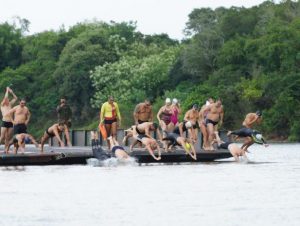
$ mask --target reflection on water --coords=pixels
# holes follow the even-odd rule
[[[277,226],[288,225],[300,225],[300,181],[299,177],[300,169],[300,145],[272,145],[266,149],[258,145],[251,147],[248,163],[236,163],[229,159],[208,163],[178,164],[169,165],[159,164],[143,165],[119,163],[116,159],[111,159],[99,168],[92,165],[50,166],[0,167],[0,225],[26,225],[30,226],[65,225],[134,225],[166,225],[177,226],[186,225],[193,226],[206,225],[210,226],[221,225],[229,226],[236,225],[273,225]]]

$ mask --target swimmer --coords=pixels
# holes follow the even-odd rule
[[[13,144],[14,146],[14,154],[17,154],[18,150],[20,149],[20,150],[23,154],[25,151],[25,143],[30,141],[32,143],[38,148],[39,146],[35,139],[34,139],[32,135],[25,133],[21,133],[19,134],[15,134],[13,137],[13,142],[11,143],[10,144],[8,148]]]
[[[46,130],[41,138],[41,152],[43,152],[43,148],[46,141],[47,142],[49,138],[56,137],[61,147],[64,147],[65,145],[63,141],[61,140],[61,136],[62,132],[64,132],[66,137],[68,146],[71,146],[70,138],[69,133],[68,127],[66,124],[62,123],[57,123],[55,124],[54,124]]]
[[[133,130],[133,138],[134,138],[142,143],[148,151],[151,156],[156,160],[160,160],[161,158],[161,153],[160,148],[156,140],[152,138],[150,138],[143,134],[139,134],[135,131],[137,130]],[[157,158],[154,154],[154,152],[157,148],[158,152],[158,155]]]
[[[175,133],[171,133],[165,132],[166,134],[165,138],[163,138],[163,140],[168,141],[168,147],[166,148],[172,148],[170,147],[178,145],[180,146],[185,150],[186,154],[188,154],[195,160],[197,160],[197,157],[195,149],[193,143],[190,139],[182,137],[179,134]]]
[[[235,143],[229,142],[225,142],[221,140],[219,136],[218,131],[216,131],[215,134],[215,141],[218,145],[218,148],[226,149],[230,151],[230,152],[234,158],[236,162],[239,162],[239,157],[241,157],[241,156],[247,160],[248,160],[247,155],[246,157],[245,151],[241,148]]]

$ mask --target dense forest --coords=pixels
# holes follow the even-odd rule
[[[27,34],[31,23],[25,19],[20,19],[13,23],[0,23],[0,89],[4,92],[6,86],[10,86],[20,98],[26,98],[32,117],[29,127],[30,132],[37,136],[56,120],[55,110],[61,96],[66,96],[73,111],[73,129],[94,128],[98,125],[99,108],[109,95],[113,95],[119,104],[125,128],[133,122],[132,113],[135,105],[147,98],[152,99],[155,112],[163,103],[164,97],[178,98],[185,112],[193,103],[204,104],[207,97],[222,98],[225,114],[223,129],[239,129],[246,113],[261,110],[263,114],[263,122],[259,129],[272,138],[300,141],[300,2],[287,0],[278,4],[268,1],[251,8],[236,7],[226,8],[221,7],[214,10],[207,8],[194,9],[190,14],[184,30],[186,39],[180,41],[171,39],[165,34],[145,35],[137,31],[135,22],[109,23],[97,21],[80,23],[68,29],[62,28],[58,31],[47,31],[31,35]]]

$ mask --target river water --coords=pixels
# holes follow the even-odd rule
[[[99,225],[104,226],[119,225],[138,226],[142,225],[197,226],[202,225],[221,226],[265,225],[280,226],[284,225],[293,226],[300,225],[300,144],[272,144],[267,148],[257,145],[252,146],[248,155],[250,162],[246,163],[235,163],[232,158],[212,163],[162,165],[156,164],[139,166],[135,164],[99,167],[89,165],[4,167],[0,168],[0,225],[21,225],[36,226],[59,225]]]

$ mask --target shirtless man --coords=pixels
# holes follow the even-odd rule
[[[66,124],[62,123],[57,123],[55,124],[54,124],[45,131],[41,139],[41,152],[43,152],[43,148],[46,141],[47,142],[49,138],[56,137],[61,147],[63,147],[65,146],[63,141],[61,140],[61,136],[62,132],[64,132],[66,137],[68,146],[71,146],[70,138],[69,133],[68,127]]]
[[[9,147],[8,147],[9,149],[10,145],[14,144],[14,154],[17,154],[18,150],[20,149],[23,154],[25,151],[25,143],[30,140],[31,142],[31,143],[35,144],[36,148],[39,146],[35,139],[34,139],[32,135],[25,133],[18,133],[20,134],[15,134],[13,138],[13,143],[10,143]]]
[[[12,108],[12,105],[17,101],[17,97],[12,90],[8,87],[6,87],[6,90],[5,95],[1,103],[1,112],[3,117],[2,119],[1,134],[0,141],[0,145],[5,139],[5,152],[8,153],[8,146],[12,137],[13,125],[12,121],[10,116],[6,115]],[[9,92],[13,97],[14,98],[10,101],[8,97],[9,97]]]
[[[213,139],[214,141],[215,133],[213,132],[217,131],[217,125],[222,126],[224,115],[224,113],[222,103],[220,99],[218,99],[215,103],[208,105],[205,111],[206,112],[207,112],[205,123],[207,128],[208,134],[208,143],[209,147],[208,150],[214,150],[213,146],[212,145]]]
[[[145,103],[141,103],[137,105],[136,105],[133,116],[134,117],[135,125],[142,124],[144,122],[152,122],[153,120],[153,116],[152,107],[150,101],[146,99],[144,102]]]
[[[260,124],[262,120],[262,113],[259,111],[255,112],[257,113],[248,113],[245,118],[245,119],[242,124],[244,126],[241,129],[233,131],[229,131],[227,134],[228,136],[232,135],[236,135],[238,137],[244,137],[245,139],[245,141],[242,147],[246,147],[246,149],[254,143],[254,141],[252,137],[253,132],[252,128],[254,125],[255,124]]]
[[[184,118],[184,120],[185,122],[190,121],[192,124],[193,130],[194,128],[194,133],[189,135],[191,139],[195,139],[194,141],[195,143],[198,138],[198,133],[199,123],[198,125],[199,117],[199,108],[198,104],[194,104],[191,109],[186,112]],[[195,137],[192,137],[193,136]]]
[[[210,148],[210,146],[208,140],[208,133],[205,121],[206,121],[206,118],[208,111],[206,110],[209,105],[214,103],[214,100],[212,98],[208,98],[208,99],[204,105],[202,106],[200,111],[199,112],[199,121],[198,123],[202,134],[203,140],[202,146],[204,150],[209,150]]]
[[[24,105],[26,105],[26,101],[24,99],[20,99],[20,104],[11,109],[6,115],[7,116],[9,116],[14,125],[14,134],[27,133],[27,126],[31,115],[29,109]],[[12,115],[14,115],[14,118],[12,118]]]

